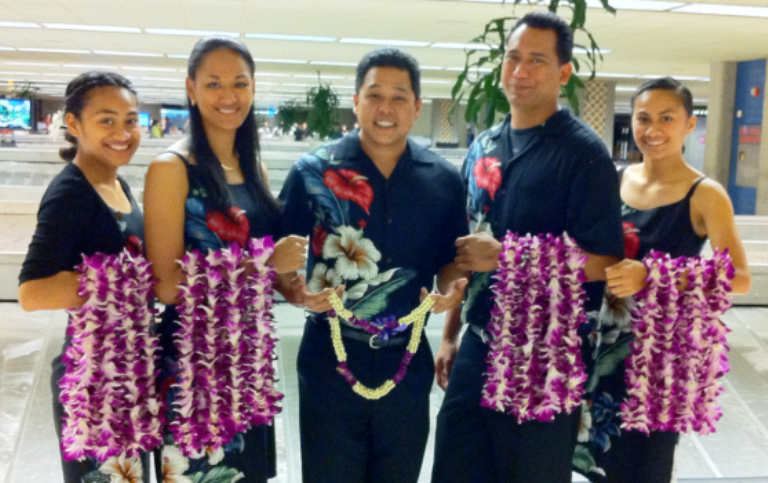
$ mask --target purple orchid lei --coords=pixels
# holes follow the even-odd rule
[[[271,236],[260,239],[251,238],[243,251],[236,242],[221,251],[209,251],[207,255],[196,250],[185,254],[180,263],[186,281],[181,284],[181,302],[178,306],[180,328],[173,337],[179,356],[178,394],[174,404],[176,416],[169,426],[182,453],[190,457],[198,457],[207,451],[214,451],[227,444],[239,433],[246,431],[253,425],[269,424],[281,409],[278,403],[283,397],[274,386],[276,380],[273,362],[276,358],[272,310],[275,270],[266,263],[275,249]]]
[[[529,420],[552,421],[557,413],[569,413],[581,404],[586,378],[585,366],[581,358],[581,340],[577,333],[579,326],[587,321],[583,306],[586,295],[582,285],[586,280],[583,267],[587,257],[566,234],[556,238],[552,235],[522,236],[509,232],[502,242],[499,267],[492,290],[494,303],[487,329],[493,336],[486,361],[487,369],[481,402],[481,406],[514,415],[520,423]]]
[[[66,331],[72,342],[61,357],[66,367],[65,375],[60,381],[61,392],[59,398],[64,410],[61,444],[65,461],[82,460],[92,456],[102,463],[111,457],[123,455],[128,458],[135,458],[161,444],[164,420],[156,390],[158,339],[151,330],[154,312],[148,306],[154,284],[150,263],[141,256],[134,256],[124,249],[119,255],[96,254],[83,257],[83,263],[76,268],[80,274],[78,295],[87,299],[81,308],[69,310],[71,322]]]
[[[697,257],[672,259],[669,255],[652,251],[642,260],[648,271],[646,287],[635,296],[637,303],[632,315],[633,340],[630,355],[625,362],[628,396],[621,405],[622,428],[637,430],[647,434],[652,430],[657,431],[696,432],[705,434],[715,431],[715,424],[722,415],[721,408],[716,405],[716,399],[724,389],[718,379],[729,371],[726,335],[729,331],[718,318],[731,306],[730,290],[734,271],[728,251],[715,251],[712,259]],[[688,283],[684,291],[678,290],[677,281],[686,272]]]

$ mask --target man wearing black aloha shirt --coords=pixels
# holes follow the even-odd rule
[[[459,267],[474,271],[463,316],[469,325],[457,353],[457,340],[460,324],[455,309],[448,317],[442,345],[436,359],[438,383],[448,389],[437,421],[436,452],[432,482],[571,482],[571,464],[581,411],[557,415],[552,423],[531,421],[521,424],[511,415],[480,407],[489,336],[485,328],[490,318],[492,273],[497,269],[502,237],[509,231],[522,235],[550,233],[557,236],[566,232],[589,255],[585,270],[589,282],[585,286],[588,295],[585,310],[598,310],[605,278],[605,269],[624,255],[617,174],[603,144],[590,128],[557,106],[559,91],[572,74],[571,57],[574,37],[566,22],[550,12],[536,12],[523,17],[511,30],[502,72],[503,87],[511,106],[511,114],[499,125],[481,134],[470,149],[463,170],[469,197],[468,209],[474,233],[457,241]],[[583,358],[589,368],[591,326],[581,327]]]
[[[334,291],[343,295],[347,309],[371,322],[401,318],[417,308],[438,276],[437,287],[444,296],[436,295],[435,313],[460,304],[466,282],[454,265],[456,239],[468,233],[463,185],[458,171],[444,159],[408,140],[407,135],[421,108],[418,65],[411,56],[395,49],[382,49],[366,54],[357,69],[355,109],[361,127],[341,139],[325,145],[302,157],[290,172],[280,196],[284,203],[283,233],[311,236],[306,279],[292,275],[280,278],[289,302],[311,309],[299,351],[298,362],[303,482],[308,483],[417,482],[429,431],[429,396],[434,376],[434,360],[424,334],[402,381],[388,394],[372,402],[355,393],[338,370],[326,312],[331,308],[327,297]],[[412,330],[397,331],[382,337],[372,337],[356,326],[340,326],[349,369],[360,382],[373,389],[396,375]]]

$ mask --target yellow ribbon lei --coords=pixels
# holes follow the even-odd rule
[[[346,363],[347,356],[342,339],[339,316],[348,322],[354,314],[343,306],[343,302],[333,292],[328,299],[337,316],[330,317],[331,337],[336,356],[339,363]],[[435,302],[431,297],[427,297],[416,309],[406,316],[398,320],[400,326],[413,324],[413,328],[410,340],[407,346],[407,352],[413,355],[417,351],[427,314],[431,309]],[[373,389],[368,387],[357,380],[352,387],[353,391],[364,398],[371,400],[377,400],[387,395],[397,385],[392,379],[388,379],[380,387]]]

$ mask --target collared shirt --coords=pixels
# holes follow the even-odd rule
[[[512,147],[513,140],[521,137],[513,134],[509,116],[500,124],[480,135],[468,153],[462,171],[468,190],[468,208],[471,228],[475,231],[486,231],[500,241],[509,231],[519,234],[560,234],[567,232],[583,250],[596,255],[613,255],[623,258],[623,239],[621,219],[618,175],[603,143],[589,127],[565,110],[560,110],[539,126],[516,133],[531,141],[517,151]],[[464,316],[464,321],[484,327],[490,318],[492,272],[475,274],[470,282]],[[587,311],[599,309],[604,283],[589,283],[585,285],[588,297],[585,307]]]
[[[339,140],[327,144],[304,156],[294,165],[286,180],[280,195],[283,202],[282,233],[311,237],[307,268],[307,283],[312,292],[345,284],[345,305],[359,317],[373,320],[379,317],[402,317],[418,306],[421,287],[431,289],[439,269],[455,259],[455,239],[468,233],[465,203],[466,197],[459,171],[441,157],[410,140],[390,177],[386,179],[360,146],[358,129]]]

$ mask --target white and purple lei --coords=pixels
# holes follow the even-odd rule
[[[627,385],[628,396],[621,405],[622,428],[641,431],[647,434],[652,430],[658,431],[695,432],[706,434],[715,430],[715,423],[722,415],[721,408],[716,405],[716,399],[723,389],[718,379],[729,371],[726,336],[729,331],[718,318],[731,306],[730,290],[734,271],[728,251],[715,250],[713,258],[694,257],[673,259],[668,255],[652,251],[642,260],[648,271],[646,287],[635,296],[637,303],[632,313],[632,328],[635,339],[631,342],[631,354],[626,360],[625,380]],[[688,285],[683,292],[678,289],[677,280],[687,272]]]
[[[567,235],[520,236],[509,232],[503,240],[498,271],[492,288],[494,303],[487,329],[493,336],[487,358],[487,369],[481,402],[482,406],[514,415],[520,423],[529,420],[552,421],[557,413],[569,413],[581,404],[586,378],[585,366],[581,358],[581,340],[577,333],[579,326],[587,321],[583,306],[586,296],[582,284],[586,279],[583,268],[586,256]]]
[[[62,357],[66,367],[65,375],[60,381],[61,392],[59,398],[64,407],[64,413],[61,443],[65,460],[83,460],[89,456],[103,462],[114,456],[134,458],[162,443],[163,417],[156,390],[158,339],[151,331],[153,312],[148,306],[154,284],[150,264],[141,256],[134,256],[124,249],[120,254],[83,256],[83,263],[76,268],[80,274],[78,295],[87,299],[82,308],[70,310],[71,322],[66,331],[72,341]]]
[[[174,342],[179,354],[179,369],[174,408],[176,416],[169,426],[181,451],[187,456],[196,457],[226,445],[239,433],[246,431],[253,425],[269,424],[281,409],[277,403],[284,397],[275,388],[275,373],[273,365],[275,344],[272,310],[274,302],[273,297],[274,269],[266,264],[275,249],[271,236],[260,239],[250,239],[244,252],[236,242],[221,251],[209,251],[208,256],[196,250],[185,254],[180,263],[186,282],[181,285],[181,302],[177,307],[180,327],[174,335]]]

